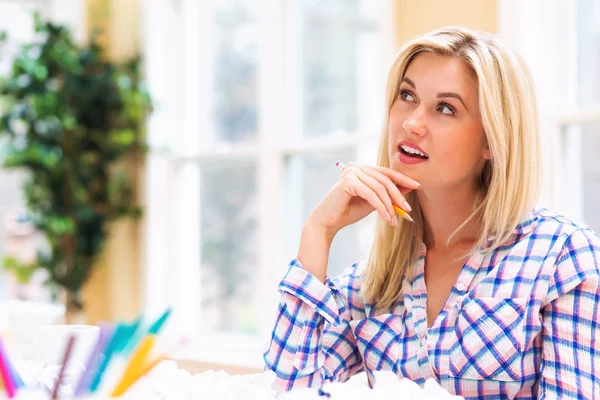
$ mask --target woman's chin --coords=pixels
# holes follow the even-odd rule
[[[390,164],[390,168],[396,171],[401,173],[406,176],[417,181],[423,186],[423,182],[418,179],[424,176],[418,169],[413,167],[414,166],[404,164],[397,160],[393,160]]]

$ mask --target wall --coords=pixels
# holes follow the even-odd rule
[[[130,220],[123,220],[112,224],[110,228],[110,233],[106,246],[95,271],[84,291],[84,300],[86,304],[86,315],[89,322],[110,321],[135,318],[141,310],[140,223]],[[87,0],[87,25],[89,30],[99,27],[103,30],[101,41],[106,49],[108,58],[115,61],[124,60],[135,54],[138,44],[139,21],[138,0]],[[142,165],[126,165],[139,178],[143,169]]]
[[[493,33],[497,32],[496,0],[454,0],[450,1],[434,0],[394,0],[395,28],[398,46],[414,37],[447,25],[462,25],[472,29],[480,29]]]

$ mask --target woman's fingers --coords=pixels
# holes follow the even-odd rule
[[[379,213],[382,218],[392,224],[394,220],[391,215],[395,215],[392,207],[392,213],[388,212],[386,205],[384,204],[375,191],[368,186],[359,179],[358,174],[360,171],[360,167],[356,164],[348,164],[343,171],[342,177],[340,182],[350,196],[355,197],[357,196],[362,198],[366,201]]]
[[[420,183],[410,178],[399,172],[389,168],[382,167],[376,166],[368,167],[386,176],[390,179],[397,185],[399,185],[408,189],[412,189],[412,190],[420,188]]]
[[[360,169],[357,174],[358,179],[370,189],[375,192],[379,199],[384,205],[387,212],[391,217],[386,219],[387,220],[394,225],[396,221],[395,212],[393,205],[393,203],[387,188],[383,183],[371,176],[366,173],[366,169]]]
[[[377,180],[379,182],[384,186],[389,196],[394,203],[406,211],[410,213],[412,209],[409,203],[408,203],[398,187],[390,178],[378,171],[374,169],[370,168],[363,168],[362,173],[366,174]]]
[[[346,187],[347,192],[352,196],[359,196],[368,202],[381,216],[384,219],[394,226],[398,225],[398,221],[396,215],[395,207],[399,207],[407,213],[411,212],[412,208],[405,198],[403,194],[419,187],[419,183],[401,173],[385,167],[365,166],[352,162],[343,167],[342,179],[346,181],[341,184]],[[410,220],[409,215],[403,214],[403,217]]]
[[[376,193],[369,187],[356,178],[357,182],[355,188],[356,194],[360,197],[366,200],[380,215],[383,219],[394,225],[395,222],[392,216],[396,214],[390,214],[387,210],[386,206],[380,199]]]

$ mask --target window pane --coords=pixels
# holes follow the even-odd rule
[[[254,297],[257,242],[256,173],[255,163],[238,163],[216,166],[202,166],[201,171],[201,190],[200,195],[201,219],[201,294],[202,325],[205,330],[248,332],[255,332],[255,314]]]
[[[581,105],[600,104],[600,70],[600,3],[596,0],[581,0],[577,2],[578,7],[577,11],[578,25],[578,87],[579,101]]]
[[[303,131],[303,136],[320,136],[338,132],[353,133],[362,128],[361,120],[369,109],[360,106],[363,98],[372,101],[383,96],[383,91],[378,85],[382,74],[377,62],[382,57],[381,42],[376,21],[365,16],[372,14],[372,9],[364,7],[361,1],[340,1],[317,1],[299,2],[301,9],[301,63]]]
[[[8,42],[3,44],[0,48],[0,75],[4,76],[10,72],[12,61],[18,50],[18,44],[30,41],[34,38],[34,27],[33,12],[37,11],[43,16],[47,14],[49,3],[43,1],[5,0],[0,2],[0,31],[8,33]]]
[[[334,164],[338,161],[345,162],[356,159],[355,151],[342,151],[310,155],[302,155],[290,157],[287,162],[286,181],[287,185],[286,192],[286,253],[289,259],[296,257],[302,226],[312,210],[328,192],[339,177],[341,172]],[[337,234],[332,245],[329,258],[328,275],[332,277],[339,274],[362,256],[366,255],[359,236],[364,229],[368,227],[369,217],[363,221],[345,228]]]
[[[34,21],[32,17],[35,10],[43,17],[48,13],[50,3],[46,1],[5,0],[0,2],[0,32],[6,32],[8,40],[0,45],[0,77],[4,78],[10,74],[14,58],[18,53],[20,43],[31,42],[34,38]],[[8,256],[15,252],[19,253],[28,250],[28,240],[24,237],[11,240],[10,236],[14,235],[14,230],[22,229],[21,225],[15,223],[14,219],[26,208],[21,187],[27,176],[26,171],[1,168],[0,173],[0,257]],[[11,297],[27,296],[32,300],[45,300],[50,295],[44,286],[34,281],[39,280],[34,277],[33,282],[26,286],[16,284],[14,277],[1,268],[0,273],[0,298]],[[0,143],[0,150],[7,146],[7,138],[1,138]],[[44,273],[38,274],[36,276],[43,279]],[[13,249],[9,249],[11,241],[16,243],[12,244]],[[0,154],[0,164],[3,158]]]
[[[216,132],[216,141],[235,142],[252,140],[256,138],[257,124],[257,78],[258,54],[256,17],[253,12],[257,9],[256,0],[220,0],[217,4],[213,18],[215,42],[213,91],[211,95],[213,100],[212,109],[214,127]]]
[[[600,232],[600,160],[597,155],[597,151],[600,147],[600,124],[569,126],[563,138],[562,148],[564,159],[563,175],[559,181],[565,186],[561,192],[564,197],[561,199],[562,209],[564,213],[580,219],[597,232]]]

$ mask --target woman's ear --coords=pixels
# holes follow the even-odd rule
[[[483,156],[486,160],[490,160],[492,159],[491,150],[490,152],[489,148],[484,148],[483,152]]]
[[[483,147],[483,151],[482,156],[483,154],[484,159],[489,160],[493,159],[492,158],[491,150],[490,149],[487,140],[484,143]]]

